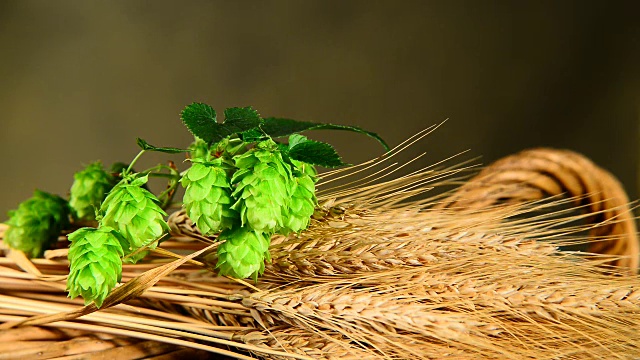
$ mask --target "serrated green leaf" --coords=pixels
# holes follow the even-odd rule
[[[217,124],[215,111],[211,106],[200,103],[193,103],[185,108],[181,114],[181,119],[194,136],[203,140],[210,144],[220,141],[234,134],[243,132],[257,127],[261,121],[259,114],[250,107],[238,108],[240,107],[229,108],[224,111],[225,119],[223,123]]]
[[[288,148],[290,149],[299,144],[310,140],[306,137],[302,135],[298,134],[293,134],[289,136],[289,144]]]
[[[181,113],[181,119],[193,135],[210,143],[215,134],[215,127],[217,126],[216,113],[212,107],[203,103],[193,103],[187,106]]]
[[[337,167],[345,165],[349,165],[342,161],[334,148],[329,144],[317,141],[307,140],[307,141],[299,143],[294,146],[289,150],[288,154],[290,158],[310,164],[326,167]]]
[[[287,136],[305,131],[314,130],[339,130],[355,132],[371,137],[380,143],[384,147],[385,151],[389,151],[390,149],[387,143],[376,133],[370,132],[358,127],[353,126],[339,125],[325,123],[307,122],[281,118],[269,117],[271,118],[264,118],[261,123],[259,129],[253,129],[242,134],[244,140],[248,142],[260,140],[265,134],[274,138]]]
[[[268,135],[266,134],[257,127],[258,128],[251,129],[241,133],[239,135],[242,140],[248,143],[252,142],[256,142],[264,140],[268,138]]]
[[[251,107],[246,107],[242,108],[238,107],[232,107],[224,110],[225,119],[223,124],[232,127],[236,128],[232,133],[237,133],[245,131],[254,128],[259,125],[261,121],[259,113]]]
[[[144,140],[140,138],[137,138],[137,145],[143,150],[153,151],[174,154],[187,152],[190,150],[186,149],[182,149],[169,147],[157,147],[150,144]]]

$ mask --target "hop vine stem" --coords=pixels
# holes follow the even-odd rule
[[[140,174],[148,175],[152,177],[165,178],[169,178],[169,184],[166,190],[165,190],[157,196],[161,201],[161,206],[164,210],[170,205],[182,175],[177,170],[170,166],[162,164],[158,165],[140,172]],[[131,173],[134,165],[146,151],[143,149],[136,155],[122,175],[124,178]],[[162,170],[168,170],[170,173],[161,173]]]
[[[146,170],[141,173],[146,174],[153,177],[165,178],[169,178],[169,183],[166,189],[157,196],[161,201],[161,207],[164,209],[168,208],[172,200],[176,190],[182,177],[176,168],[166,165],[160,164],[152,168]],[[156,171],[168,170],[170,173],[161,173]]]
[[[182,177],[178,174],[172,174],[158,173],[154,173],[150,172],[148,176],[162,178],[176,179],[180,179]],[[146,170],[145,172],[142,173],[146,173]]]
[[[129,165],[122,175],[123,178],[131,172],[134,165],[138,160],[146,151],[147,150],[141,150],[134,158]]]

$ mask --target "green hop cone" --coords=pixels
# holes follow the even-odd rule
[[[114,177],[104,170],[100,162],[96,162],[87,166],[85,169],[74,174],[74,182],[71,188],[70,193],[69,203],[76,219],[81,220],[95,220],[95,210],[98,209],[101,203],[105,198],[107,194],[115,184]]]
[[[38,257],[42,256],[45,250],[49,249],[52,244],[56,242],[61,231],[69,226],[69,208],[67,202],[58,196],[47,193],[42,191],[36,190],[31,198],[21,203],[16,210],[8,212],[10,217],[7,223],[9,227],[5,234],[5,241],[12,248],[20,250],[24,252],[30,257]]]
[[[230,166],[226,166],[222,157],[209,162],[194,162],[181,179],[181,183],[186,190],[183,201],[188,217],[194,222],[202,234],[209,236],[230,228],[235,224],[238,218],[238,213],[230,208],[233,201],[231,197],[231,187],[228,172]]]
[[[189,155],[191,159],[206,159],[209,155],[209,147],[207,143],[202,139],[196,138],[194,142],[189,146]]]
[[[67,290],[71,298],[82,296],[86,305],[93,302],[100,308],[109,293],[121,279],[122,267],[121,258],[124,254],[121,244],[124,240],[120,234],[112,228],[108,227],[92,228],[85,227],[77,230],[67,236],[71,243],[68,256],[70,264],[70,271],[67,281]]]
[[[100,222],[101,226],[105,226],[113,228],[120,233],[125,241],[122,245],[124,254],[128,255],[140,248],[149,245],[152,250],[157,245],[156,241],[169,232],[169,228],[163,217],[167,215],[158,204],[159,202],[155,195],[142,187],[148,180],[147,175],[133,179],[130,183],[131,178],[125,178],[114,187],[103,202],[100,212],[104,215]],[[139,256],[128,259],[134,263],[145,255],[138,252]]]
[[[219,240],[227,240],[223,243],[219,245],[217,252],[218,260],[216,267],[221,275],[226,275],[240,279],[246,278],[250,276],[256,279],[258,275],[263,273],[265,267],[264,263],[265,259],[270,260],[269,248],[270,240],[270,236],[261,232],[251,230],[245,227],[225,231],[220,234]]]
[[[310,219],[314,212],[317,201],[315,194],[315,189],[316,171],[312,165],[293,160],[295,168],[293,180],[293,189],[288,209],[288,214],[285,220],[285,229],[294,232],[299,232],[307,228],[310,222]]]
[[[232,195],[236,201],[231,208],[239,212],[242,224],[260,232],[272,233],[284,227],[285,219],[293,184],[290,165],[284,162],[281,153],[277,150],[277,146],[271,139],[258,144],[255,148],[241,155],[234,157],[235,164],[238,169],[233,176],[231,182],[237,185]]]

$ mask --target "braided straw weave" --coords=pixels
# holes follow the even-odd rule
[[[606,240],[591,242],[588,252],[622,256],[618,260],[612,261],[613,265],[630,268],[633,273],[637,272],[640,259],[637,255],[640,251],[635,220],[629,208],[629,200],[619,181],[609,172],[599,167],[583,156],[572,151],[543,148],[537,148],[523,151],[499,160],[489,166],[461,187],[439,207],[446,208],[476,209],[480,210],[499,203],[522,202],[530,201],[558,195],[564,195],[576,198],[576,206],[584,205],[592,215],[591,224],[599,224],[591,229],[591,238],[596,239],[600,238]]]
[[[0,259],[0,359],[218,359],[222,358],[319,359],[628,359],[640,357],[640,279],[634,274],[638,266],[638,247],[635,226],[624,192],[614,177],[574,152],[545,149],[529,150],[496,162],[446,196],[423,197],[430,188],[455,184],[450,178],[465,168],[425,169],[402,176],[393,174],[403,167],[388,163],[405,147],[425,136],[423,132],[382,158],[349,169],[324,174],[319,193],[320,204],[309,229],[300,234],[271,238],[272,259],[259,283],[251,283],[214,275],[216,239],[202,236],[182,210],[168,217],[173,235],[140,264],[123,266],[123,285],[114,290],[100,310],[65,297],[65,279],[68,269],[65,238],[61,238],[59,249],[46,252],[45,259],[30,259],[1,245],[4,255]],[[590,243],[591,256],[558,250],[558,244],[577,240]],[[574,215],[554,207],[570,202],[587,213]],[[328,188],[334,179],[354,179],[350,184]],[[587,218],[591,225],[565,225]],[[575,234],[589,228],[590,238]],[[551,197],[550,204],[538,200]]]

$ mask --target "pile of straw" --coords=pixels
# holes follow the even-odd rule
[[[177,210],[169,217],[173,236],[142,263],[124,266],[123,284],[112,293],[100,310],[66,298],[65,282],[68,266],[62,237],[61,249],[48,251],[45,259],[27,260],[22,254],[5,248],[0,267],[0,359],[111,359],[235,358],[312,359],[473,359],[484,358],[539,359],[640,358],[640,279],[633,273],[638,259],[635,229],[625,198],[612,203],[583,185],[584,192],[569,189],[570,199],[535,200],[564,192],[541,189],[538,196],[528,196],[524,203],[511,196],[494,196],[489,203],[473,207],[468,184],[456,192],[425,198],[424,193],[431,188],[459,183],[464,166],[429,168],[399,176],[404,166],[392,163],[399,152],[426,134],[422,132],[387,156],[349,169],[325,174],[319,197],[321,204],[309,229],[299,235],[273,237],[271,249],[272,260],[257,284],[215,275],[215,240],[201,236],[183,212]],[[487,181],[486,173],[468,183],[485,199],[500,185],[502,194],[516,194],[523,186],[516,181]],[[557,250],[562,245],[595,241],[613,250],[589,255]],[[571,180],[560,172],[547,171],[546,178]],[[330,188],[339,178],[357,180]],[[588,210],[576,213],[568,204]],[[598,230],[587,237],[582,230]]]

